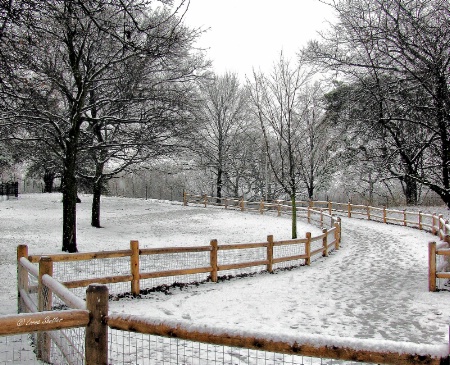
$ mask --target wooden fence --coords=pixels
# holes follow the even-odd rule
[[[131,241],[129,250],[106,252],[46,255],[30,255],[26,246],[18,246],[18,299],[21,310],[29,313],[0,319],[0,335],[11,335],[15,333],[38,331],[37,352],[38,358],[49,362],[49,344],[52,340],[62,352],[67,352],[67,344],[61,343],[61,339],[53,334],[54,330],[63,330],[67,328],[85,328],[83,362],[87,364],[106,364],[112,360],[108,358],[108,331],[113,329],[126,333],[134,332],[156,336],[163,336],[197,342],[288,354],[385,364],[448,364],[448,345],[431,345],[424,350],[413,346],[400,352],[395,342],[380,346],[364,340],[341,342],[327,338],[319,341],[312,336],[307,336],[301,340],[273,338],[250,333],[242,334],[230,333],[192,327],[184,327],[182,323],[162,323],[130,316],[116,315],[108,316],[108,288],[102,284],[111,284],[119,282],[129,282],[131,294],[137,295],[140,291],[140,281],[148,278],[202,273],[208,275],[211,281],[216,281],[221,271],[259,266],[270,272],[274,270],[274,265],[281,262],[301,260],[309,266],[314,255],[327,256],[330,249],[339,249],[341,230],[340,221],[329,213],[338,211],[333,204],[321,207],[317,201],[299,208],[308,220],[324,226],[322,234],[314,237],[309,233],[299,240],[276,241],[269,235],[266,242],[256,243],[220,245],[213,239],[209,246],[174,248],[157,248],[149,249],[139,248],[139,241]],[[63,263],[98,260],[125,259],[130,272],[118,275],[98,276],[81,279],[73,278],[61,282],[54,279],[54,266]],[[147,271],[140,266],[147,256],[158,257],[162,255],[183,254],[189,255],[199,253],[208,257],[206,264],[182,269]],[[280,215],[289,212],[289,204],[273,203],[253,203],[240,200],[228,204],[227,208],[234,206],[241,210],[257,210],[262,214],[271,210]],[[221,264],[220,252],[255,250],[266,253],[262,259]],[[291,255],[275,255],[276,249],[284,246],[302,247],[302,253]],[[88,287],[85,301],[75,295],[67,288]],[[16,325],[28,321],[34,325],[24,328]],[[436,233],[444,233],[448,230],[445,224]],[[83,347],[74,340],[68,347]],[[358,214],[358,210],[352,206],[349,212],[353,215]],[[370,220],[377,216],[371,208],[370,213]],[[430,229],[439,225],[433,218]],[[70,342],[70,337],[65,335],[64,340]],[[65,360],[74,355],[65,354]],[[54,310],[63,307],[68,310]],[[421,229],[428,225],[424,222]]]
[[[48,257],[44,256],[40,258],[38,267],[29,261],[27,247],[22,245],[18,247],[17,253],[18,293],[18,315],[0,317],[0,336],[11,336],[23,333],[36,333],[34,340],[36,348],[35,352],[37,359],[47,363],[55,363],[55,353],[52,349],[52,343],[59,352],[57,363],[62,359],[69,364],[83,363],[91,365],[105,363],[101,359],[106,359],[107,355],[103,350],[107,344],[107,331],[104,327],[103,323],[108,311],[108,288],[100,285],[89,285],[86,291],[86,300],[77,297],[67,288],[52,277],[53,271],[53,261]],[[64,334],[64,330],[79,328],[84,329],[83,339],[82,343]],[[55,310],[55,308],[66,308],[63,310]],[[58,297],[58,304],[54,299]],[[34,282],[38,285],[29,285]]]
[[[297,337],[282,338],[277,334],[261,334],[248,331],[241,333],[231,330],[210,328],[177,322],[154,320],[127,315],[108,313],[108,288],[100,284],[91,284],[86,291],[86,301],[73,295],[67,288],[52,277],[54,260],[49,256],[40,256],[37,266],[30,262],[26,246],[18,246],[18,285],[20,308],[31,313],[12,316],[0,317],[0,335],[10,335],[22,332],[38,331],[36,355],[38,359],[55,364],[50,355],[50,341],[53,341],[64,355],[64,362],[70,364],[74,363],[97,364],[120,363],[120,357],[111,358],[110,347],[118,347],[122,351],[131,351],[125,356],[140,356],[136,347],[125,349],[124,343],[135,343],[136,339],[126,335],[135,332],[140,340],[144,335],[163,337],[222,346],[227,346],[287,355],[355,361],[369,363],[402,365],[415,364],[448,365],[448,344],[427,346],[401,343],[401,351],[397,342],[362,340],[323,337],[305,334]],[[81,326],[86,328],[84,342],[64,336],[65,343],[52,332]],[[67,348],[73,347],[79,352],[83,344],[85,349],[81,363]],[[51,309],[60,306],[54,301],[55,294],[69,309],[61,311]],[[30,277],[35,278],[38,285],[30,285]],[[173,351],[172,344],[160,351]],[[107,334],[112,331],[116,331],[112,337]],[[108,343],[108,337],[112,338]]]
[[[323,213],[334,214],[340,214],[352,218],[360,218],[379,222],[387,224],[392,224],[415,228],[428,231],[438,236],[441,241],[438,245],[434,242],[429,242],[429,291],[437,291],[436,279],[450,279],[450,226],[449,221],[444,219],[442,215],[432,214],[427,214],[420,211],[416,212],[404,210],[387,209],[386,207],[375,207],[363,205],[357,205],[350,202],[346,203],[339,203],[327,201],[297,201],[296,203],[298,212],[305,212],[309,223],[311,219],[312,212],[321,212],[322,216],[317,220],[323,225]],[[292,204],[288,201],[279,200],[271,202],[267,202],[261,201],[257,202],[251,201],[246,201],[242,198],[217,198],[205,195],[193,195],[185,192],[183,200],[186,206],[190,203],[199,204],[204,206],[213,205],[223,206],[227,209],[238,209],[242,211],[258,211],[262,214],[269,211],[276,211],[278,215],[289,212]]]
[[[209,274],[210,281],[217,282],[220,272],[238,269],[260,267],[269,272],[273,272],[276,264],[293,261],[304,260],[306,265],[310,265],[313,257],[319,255],[326,257],[330,250],[339,249],[340,241],[340,226],[338,218],[331,228],[322,230],[322,234],[313,237],[308,231],[304,238],[292,240],[274,240],[273,236],[269,235],[266,242],[238,244],[218,244],[217,240],[211,240],[209,246],[152,248],[139,248],[139,241],[130,241],[130,250],[108,251],[81,253],[45,255],[46,259],[54,263],[62,263],[120,258],[125,257],[129,258],[129,273],[123,275],[97,276],[90,278],[77,280],[73,278],[61,282],[65,287],[72,288],[85,287],[91,283],[109,284],[123,282],[130,282],[130,290],[133,295],[139,295],[141,288],[140,281],[146,279],[189,275],[196,274]],[[153,271],[143,271],[140,263],[148,256],[154,256],[203,253],[207,256],[209,261],[207,265],[171,270]],[[234,251],[242,252],[256,249],[260,251],[258,260],[247,260],[252,255],[236,255]],[[277,255],[276,251],[277,247],[296,247],[290,252],[303,252],[299,254],[286,254],[284,251]],[[32,263],[40,263],[43,256],[26,254],[27,259]],[[244,261],[228,263],[227,254],[242,257]],[[20,246],[24,253],[28,248]],[[224,256],[219,256],[219,252],[223,252]]]
[[[449,364],[449,350],[447,344],[439,345],[421,345],[405,343],[400,344],[394,341],[377,341],[349,338],[333,338],[325,336],[303,334],[299,336],[281,336],[277,334],[263,334],[249,330],[245,331],[238,331],[231,329],[221,329],[211,328],[172,321],[162,321],[158,319],[142,318],[138,316],[119,314],[108,315],[108,326],[112,329],[128,332],[132,332],[186,340],[201,343],[249,349],[273,353],[293,355],[324,359],[331,359],[352,361],[375,364],[410,365],[416,364],[442,365]],[[269,362],[273,364],[280,362]]]

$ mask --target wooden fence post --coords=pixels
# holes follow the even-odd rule
[[[210,255],[211,276],[211,281],[213,282],[217,282],[218,280],[218,243],[217,239],[214,239],[210,241],[211,248]]]
[[[207,206],[208,201],[207,194],[204,194],[203,197],[203,202],[205,209]]]
[[[278,201],[277,208],[277,216],[280,217],[281,215],[281,205],[280,201]]]
[[[90,313],[90,321],[86,328],[85,343],[85,355],[86,365],[108,365],[108,326],[106,320],[108,313],[108,305],[109,295],[107,286],[98,284],[90,284],[86,291],[86,306]]]
[[[403,225],[406,226],[407,226],[407,217],[406,210],[403,210]]]
[[[261,199],[259,207],[259,210],[260,214],[264,214],[264,201],[265,200]]]
[[[311,233],[307,231],[306,236],[307,241],[305,244],[305,254],[307,257],[305,260],[305,264],[309,266],[311,265]]]
[[[420,230],[424,229],[423,228],[422,221],[422,211],[419,211],[418,216],[419,231]]]
[[[328,201],[328,209],[330,216],[332,213],[332,202],[330,201]]]
[[[348,218],[351,218],[351,214],[352,208],[350,200],[348,203]]]
[[[18,302],[18,313],[22,313],[25,307],[23,303],[23,299],[21,297],[20,293],[20,289],[22,289],[28,293],[28,274],[26,270],[20,265],[20,259],[23,257],[28,258],[28,245],[19,245],[17,248],[17,288],[18,296],[17,294]]]
[[[383,223],[387,224],[385,223],[387,223],[386,207],[385,205],[383,208]]]
[[[322,231],[324,235],[323,240],[323,257],[327,257],[328,256],[328,252],[327,235],[327,229],[324,228]]]
[[[436,291],[436,242],[429,242],[429,291],[433,292]]]
[[[52,277],[53,273],[53,263],[50,257],[46,256],[42,256],[39,261],[39,267],[38,290],[38,311],[46,311],[51,309],[52,303],[52,294],[50,289],[46,288],[42,282],[42,276],[46,274]]]
[[[436,213],[433,213],[432,216],[432,234],[435,235],[436,235],[436,231],[437,233],[435,226],[436,228]]]
[[[132,240],[130,243],[131,254],[130,259],[130,267],[132,276],[131,285],[131,291],[133,296],[138,296],[140,293],[140,263],[139,246],[139,242],[136,240]]]
[[[370,222],[371,219],[371,216],[370,207],[371,206],[367,205],[367,218]]]
[[[43,275],[53,276],[53,263],[51,258],[47,256],[42,256],[39,261],[38,291],[38,310],[39,312],[51,310],[52,306],[52,291],[48,288],[42,283],[42,279]],[[45,362],[50,362],[51,337],[46,332],[42,331],[37,333],[37,358]]]
[[[273,251],[274,243],[273,245],[274,240],[273,239],[273,235],[268,235],[267,238],[268,243],[267,248],[267,260],[268,262],[267,267],[267,271],[270,273],[274,272],[273,271]]]
[[[188,204],[187,194],[185,190],[183,190],[183,205],[185,206],[189,205]]]
[[[307,220],[308,224],[310,224],[311,218],[311,207],[308,206],[307,211]]]
[[[443,223],[442,225],[443,215],[441,214],[439,215],[438,216],[438,235],[441,240],[443,239],[442,233],[443,229]]]
[[[335,229],[334,234],[335,245],[335,249],[338,250],[340,246],[340,237],[339,239],[340,233],[339,234],[340,227],[340,223],[336,222],[334,225]]]
[[[245,210],[245,206],[244,199],[243,196],[240,200],[239,204],[240,206],[240,210],[243,211]]]
[[[320,212],[320,223],[322,229],[323,226],[323,210],[321,207]]]
[[[228,209],[228,198],[223,199],[225,200],[224,207],[225,205],[225,209]]]

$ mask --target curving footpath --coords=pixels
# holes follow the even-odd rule
[[[414,342],[420,344],[448,344],[450,309],[450,292],[428,292],[428,242],[435,238],[429,233],[409,228],[356,219],[342,218],[342,248],[326,258],[315,261],[314,265],[287,272],[279,272],[275,275],[264,275],[217,284],[207,284],[176,292],[172,295],[152,294],[144,304],[131,301],[126,304],[118,302],[112,304],[112,311],[176,320],[188,319],[197,324],[213,324],[219,327],[231,327],[241,330],[251,328],[257,331],[278,332],[290,335],[305,333],[344,337]]]

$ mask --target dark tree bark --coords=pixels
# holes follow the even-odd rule
[[[44,192],[47,193],[51,193],[53,192],[53,188],[55,177],[55,173],[51,171],[47,170],[44,170],[43,181],[44,179]]]

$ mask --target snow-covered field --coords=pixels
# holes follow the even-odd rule
[[[304,333],[332,336],[405,341],[426,344],[448,343],[448,326],[450,322],[449,292],[428,293],[427,268],[427,243],[437,238],[423,231],[361,220],[342,218],[342,249],[318,260],[310,266],[277,273],[273,275],[266,274],[218,283],[210,283],[181,290],[175,288],[170,295],[152,292],[143,299],[113,301],[110,305],[111,311],[117,313],[127,313],[202,325],[241,329],[294,336]],[[185,207],[178,203],[107,197],[102,200],[102,230],[90,227],[90,196],[82,196],[82,203],[78,205],[78,245],[80,252],[129,248],[129,240],[137,239],[142,247],[207,245],[213,237],[221,243],[262,242],[269,233],[277,239],[290,238],[290,218],[229,211],[217,208]],[[62,203],[60,194],[20,196],[18,200],[0,201],[0,264],[3,279],[0,284],[1,314],[16,313],[16,281],[15,252],[18,244],[28,244],[30,254],[59,252],[61,244]],[[308,231],[319,233],[319,229],[300,222],[299,237]]]

